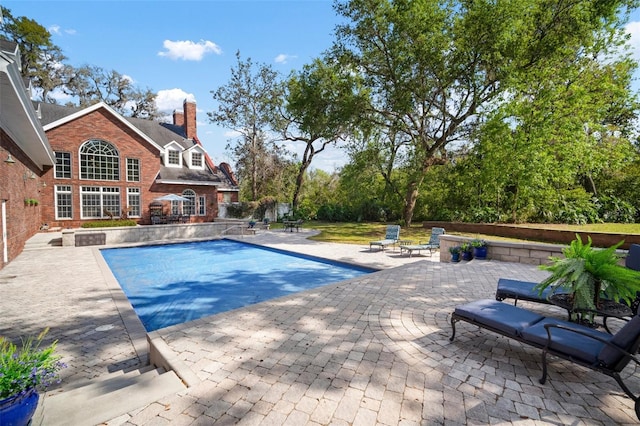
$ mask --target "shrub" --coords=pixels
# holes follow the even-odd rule
[[[86,222],[81,225],[82,228],[95,228],[114,227],[133,226],[137,226],[136,220],[128,219],[123,220],[121,219],[114,219],[112,220],[105,220]]]

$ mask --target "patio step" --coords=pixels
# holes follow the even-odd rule
[[[48,249],[52,247],[62,246],[62,232],[39,232],[25,242],[24,250],[31,250]]]
[[[162,369],[143,370],[124,373],[114,373],[92,382],[61,393],[49,394],[41,398],[37,411],[32,423],[33,426],[56,426],[60,425],[89,426],[97,425],[154,402],[164,397],[186,389],[185,385],[173,371],[166,372]]]

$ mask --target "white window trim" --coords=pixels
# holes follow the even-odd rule
[[[204,170],[205,162],[205,156],[203,152],[194,150],[189,153],[189,159],[190,167],[191,169]],[[201,165],[198,166],[193,164],[193,154],[196,153],[200,154],[201,158]]]
[[[126,157],[125,160],[125,176],[126,182],[141,182],[142,178],[141,166],[141,162],[139,158],[130,157]],[[129,177],[129,160],[137,160],[137,164],[138,180],[130,180]]]
[[[73,220],[73,212],[74,208],[73,203],[73,186],[69,185],[55,185],[54,192],[54,216],[56,220],[62,220],[60,221],[69,220]],[[62,193],[69,194],[71,197],[71,217],[60,217],[58,214],[58,199],[57,194]],[[67,186],[71,189],[68,191],[59,191],[59,186]]]
[[[183,148],[179,144],[173,141],[165,146],[164,153],[164,163],[166,167],[172,167],[179,168],[183,167]],[[169,153],[172,151],[178,153],[178,164],[169,164]]]
[[[120,187],[114,186],[92,185],[81,185],[79,189],[80,193],[80,206],[79,204],[81,220],[105,219],[104,210],[104,195],[106,194],[113,195],[117,194],[119,199],[120,209],[122,208],[122,191]],[[100,194],[100,216],[84,216],[83,201],[83,194]],[[100,191],[83,191],[83,187],[90,188],[98,188]],[[105,189],[117,189],[117,191],[105,191]],[[118,210],[116,217],[120,217],[121,212]]]
[[[129,196],[132,195],[137,195],[139,200],[139,205],[140,213],[142,213],[142,193],[141,188],[135,187],[128,187],[126,190],[126,205],[127,209],[130,207],[129,202]],[[128,217],[133,218],[140,218],[141,214],[139,215],[128,215]]]

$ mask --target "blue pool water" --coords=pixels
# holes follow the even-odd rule
[[[100,250],[103,256],[148,332],[151,331],[282,296],[374,272],[370,269],[332,262],[311,257],[228,240],[210,241]]]

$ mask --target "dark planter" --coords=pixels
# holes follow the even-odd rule
[[[456,263],[460,261],[460,253],[451,253],[451,262],[452,262]]]
[[[28,424],[33,416],[37,407],[39,396],[34,387],[24,394],[7,398],[0,401],[0,418],[2,426],[24,426]]]
[[[472,252],[470,251],[466,251],[462,252],[462,260],[468,261],[472,260],[473,256]]]
[[[481,247],[474,247],[473,253],[473,257],[477,259],[486,259],[487,255],[487,247],[485,246]]]

